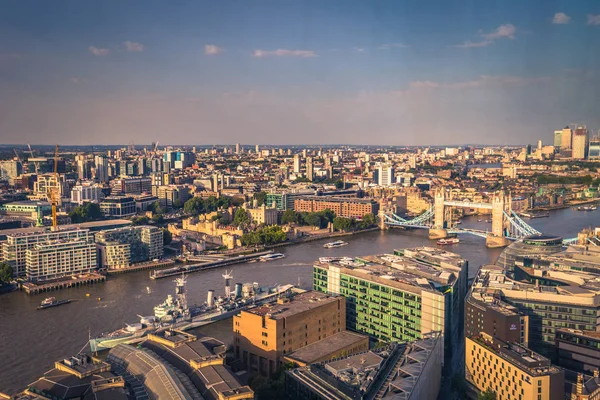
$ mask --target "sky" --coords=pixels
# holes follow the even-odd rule
[[[146,144],[157,141],[164,144],[339,144],[412,145],[503,144],[551,143],[553,131],[571,123],[586,124],[595,134],[600,127],[600,2],[596,0],[559,1],[551,0],[412,0],[297,0],[182,0],[160,1],[3,0],[0,10],[0,143],[63,144]]]

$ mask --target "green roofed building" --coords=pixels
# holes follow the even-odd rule
[[[432,332],[441,331],[444,338],[444,357],[446,366],[450,367],[455,352],[460,346],[462,339],[462,323],[464,319],[464,300],[467,290],[468,262],[456,254],[433,248],[424,247],[413,249],[397,250],[392,254],[351,259],[336,259],[322,258],[313,267],[313,289],[331,294],[340,294],[346,297],[347,316],[346,321],[348,329],[369,335],[373,339],[385,342],[418,340]]]

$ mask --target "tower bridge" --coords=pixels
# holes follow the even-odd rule
[[[487,247],[503,247],[508,245],[510,240],[518,240],[524,237],[541,233],[523,221],[512,209],[510,197],[503,191],[495,192],[489,202],[474,202],[462,200],[446,199],[446,191],[442,188],[437,188],[433,206],[422,214],[410,220],[400,217],[393,213],[380,211],[380,220],[382,227],[391,226],[410,228],[428,229],[430,239],[439,239],[448,237],[450,234],[465,233],[471,234],[485,238]],[[474,229],[457,228],[452,226],[452,208],[484,209],[491,210],[492,224],[490,232]]]

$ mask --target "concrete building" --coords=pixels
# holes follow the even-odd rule
[[[48,199],[48,194],[53,190],[57,190],[60,199],[67,193],[65,189],[64,178],[62,175],[57,178],[54,174],[42,174],[37,176],[37,180],[34,184],[34,190],[35,194],[41,199]]]
[[[99,261],[100,268],[115,269],[127,267],[132,263],[146,261],[154,259],[160,259],[163,254],[163,234],[160,228],[150,226],[136,226],[102,231],[97,233],[95,239],[98,245]]]
[[[0,161],[0,178],[13,179],[17,177],[22,174],[22,166],[20,162],[16,160],[6,160],[4,161]]]
[[[593,160],[600,160],[600,136],[597,136],[589,140],[588,159]]]
[[[306,160],[306,177],[309,181],[313,181],[314,177],[314,171],[313,158],[311,157],[307,157]]]
[[[466,352],[465,364],[467,381],[481,391],[491,390],[495,392],[497,400],[506,400],[510,399],[523,400],[537,399],[542,400],[564,400],[564,372],[552,365],[550,360],[518,344],[499,341],[483,333],[478,337],[467,337],[465,346]]]
[[[122,194],[131,195],[139,195],[145,193],[152,193],[152,179],[148,177],[134,176],[128,176],[113,180],[112,180],[110,184],[112,189],[111,194],[114,195]]]
[[[563,130],[555,130],[554,133],[553,139],[553,144],[556,150],[559,152],[562,146],[562,136]]]
[[[71,193],[71,203],[79,205],[83,204],[85,202],[98,202],[105,197],[102,191],[102,187],[96,184],[93,184],[88,182],[88,183],[77,185],[72,188]]]
[[[299,154],[295,154],[293,160],[293,170],[294,174],[299,174],[301,170],[301,159]]]
[[[557,359],[556,364],[561,367],[577,372],[591,375],[600,369],[600,332],[594,331],[585,331],[573,329],[557,329],[555,335],[555,340],[557,352]]]
[[[561,139],[561,146],[560,144],[561,151],[566,150],[570,150],[572,147],[572,137],[573,133],[571,129],[567,126],[562,130]]]
[[[25,257],[26,261],[26,276],[27,280],[34,283],[61,278],[94,271],[97,267],[96,250],[96,246],[88,240],[88,238],[83,237],[81,238],[75,238],[68,241],[56,241],[48,243],[38,243],[31,248],[27,249]]]
[[[306,292],[289,299],[279,300],[277,304],[258,306],[241,312],[233,317],[234,343],[234,354],[249,370],[265,374],[271,374],[282,365],[284,356],[311,344],[327,338],[346,329],[345,298],[340,296],[329,296],[325,294],[316,292]]]
[[[394,170],[393,166],[388,164],[384,164],[379,166],[377,172],[378,170],[377,179],[377,184],[381,186],[388,186],[394,184],[395,181],[394,176]]]
[[[42,224],[44,216],[51,215],[51,204],[45,201],[17,201],[15,202],[6,203],[0,205],[0,215],[4,215],[19,219],[27,220],[32,222],[36,221],[36,224]]]
[[[593,372],[593,376],[588,377],[578,373],[572,383],[570,380],[566,385],[566,392],[565,399],[570,400],[596,400],[600,398],[600,375],[597,369]],[[567,374],[570,371],[566,371]]]
[[[587,155],[589,143],[589,133],[586,127],[579,127],[573,132],[572,147],[572,158],[582,160],[587,159]]]
[[[351,198],[341,197],[319,196],[303,196],[294,200],[294,210],[297,212],[317,212],[329,209],[333,211],[337,216],[349,218],[361,218],[367,214],[377,215],[379,211],[379,203],[372,199]]]
[[[3,261],[7,261],[12,267],[16,278],[23,278],[27,276],[27,250],[33,249],[39,245],[51,245],[58,242],[83,241],[90,241],[88,229],[79,229],[75,230],[71,230],[52,232],[47,231],[43,232],[19,233],[9,233],[6,238],[2,243],[2,257]]]
[[[94,162],[96,171],[95,178],[100,182],[104,183],[109,181],[108,165],[109,165],[107,156],[102,155],[98,155],[94,157]]]
[[[104,215],[109,218],[118,218],[126,216],[134,215],[136,212],[136,204],[132,196],[110,196],[103,199],[100,203],[100,208]]]
[[[190,189],[188,186],[182,185],[165,185],[161,186],[152,186],[152,194],[158,198],[159,203],[160,207],[164,210],[170,210],[176,207],[182,207],[185,202],[191,198]]]
[[[350,330],[366,334],[377,340],[385,342],[418,340],[433,332],[441,332],[444,343],[444,358],[446,364],[450,369],[457,350],[461,345],[462,329],[464,318],[464,298],[467,292],[468,262],[456,254],[432,248],[424,247],[415,249],[395,250],[393,254],[357,258],[352,261],[316,263],[313,268],[313,289],[330,294],[346,296],[346,326]]]
[[[405,343],[392,343],[379,348],[327,362],[318,363],[286,371],[286,391],[289,398],[303,400],[359,400],[368,399],[437,400],[441,383],[441,368],[443,357],[443,345],[439,334],[432,334],[422,340]]]

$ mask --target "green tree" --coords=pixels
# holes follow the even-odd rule
[[[344,184],[343,180],[336,180],[335,183],[336,189],[343,189],[345,185]]]
[[[332,221],[336,218],[336,214],[332,210],[327,208],[321,212],[321,214],[326,221],[327,222],[334,222]]]
[[[163,213],[158,201],[156,201],[152,203],[147,207],[147,211],[151,211],[153,213]]]
[[[163,245],[167,245],[171,243],[172,241],[172,234],[168,229],[164,228],[162,229],[163,237]]]
[[[13,277],[13,272],[14,272],[12,267],[8,262],[2,261],[4,262],[0,262],[0,286],[7,284],[8,284],[12,281]]]
[[[100,220],[104,217],[98,204],[89,202],[86,202],[81,205],[74,208],[69,214],[73,223],[78,223],[92,221]]]
[[[181,200],[178,199],[173,202],[173,209],[179,209],[183,207],[183,205],[181,201]]]
[[[194,216],[196,216],[205,212],[205,207],[203,199],[199,197],[192,197],[192,198],[186,201],[183,208],[185,213]]]
[[[267,192],[262,191],[260,192],[254,193],[253,197],[256,201],[257,200],[259,206],[264,205],[266,200],[267,194]],[[268,206],[270,206],[269,204]]]
[[[299,217],[297,213],[293,210],[291,209],[287,209],[289,210],[284,211],[281,222],[284,224],[297,224],[299,221]]]
[[[160,224],[164,223],[164,216],[161,214],[154,214],[152,217],[152,221],[156,224],[160,225]]]
[[[283,242],[287,239],[287,237],[281,226],[275,225],[260,228],[254,231],[244,234],[241,239],[243,245],[247,246],[260,245],[270,245]]]
[[[361,229],[365,229],[374,226],[377,222],[376,218],[373,214],[369,213],[363,216],[361,223]]]
[[[345,231],[349,231],[353,229],[355,224],[355,220],[348,218],[340,217],[336,217],[333,222],[333,226],[335,230]]]
[[[315,226],[320,228],[323,227],[324,222],[324,218],[323,217],[320,213],[316,212],[305,214],[304,221],[307,225]]]
[[[149,220],[149,218],[145,216],[138,216],[140,217],[135,217],[131,220],[133,225],[136,226],[140,225],[144,225],[148,224]]]
[[[484,392],[480,392],[478,395],[478,400],[496,400],[497,398],[497,396],[495,392],[490,389],[488,389]]]
[[[243,225],[248,224],[250,221],[247,210],[243,208],[238,208],[234,216],[233,225],[239,227]]]

